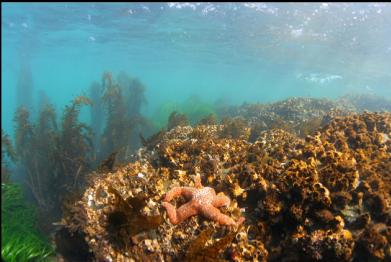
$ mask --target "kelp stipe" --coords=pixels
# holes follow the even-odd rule
[[[129,141],[130,134],[131,128],[126,116],[126,109],[120,86],[112,83],[111,74],[106,73],[103,77],[105,85],[104,88],[103,103],[106,109],[107,118],[105,128],[102,135],[101,140],[101,154],[100,159],[102,159],[114,151],[118,151],[118,159],[123,160]]]
[[[94,137],[93,140],[95,148],[98,155],[100,150],[99,146],[100,136],[102,135],[102,131],[105,118],[105,111],[102,98],[103,86],[97,82],[93,82],[89,88],[89,97],[91,100],[92,104],[90,108],[91,124],[91,128],[93,132]],[[96,163],[100,163],[98,159]]]
[[[150,132],[151,125],[140,113],[141,106],[147,102],[144,95],[145,87],[139,80],[131,78],[123,73],[119,75],[117,83],[113,81],[111,73],[106,72],[103,76],[104,93],[102,98],[103,104],[106,108],[106,112],[107,116],[106,125],[101,138],[101,146],[100,159],[102,159],[114,151],[118,151],[118,161],[125,161],[135,149],[139,148],[140,142],[139,132]]]
[[[59,163],[61,163],[60,172],[65,175],[63,183],[69,192],[77,188],[83,184],[83,174],[90,170],[93,157],[93,136],[91,128],[87,124],[78,122],[78,118],[80,111],[82,105],[91,105],[91,100],[83,96],[79,96],[72,101],[71,105],[65,108],[62,119],[62,128],[58,140],[59,149],[58,150]]]
[[[16,160],[16,153],[13,146],[11,141],[8,135],[2,130],[2,137],[1,156],[1,179],[2,183],[8,182],[9,181],[11,172],[8,167],[9,163],[9,160],[15,162]]]

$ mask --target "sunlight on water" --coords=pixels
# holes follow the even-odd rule
[[[281,188],[271,194],[268,190],[282,186],[262,179],[255,182],[241,181],[236,173],[253,174],[278,167],[274,173],[291,175],[293,162],[302,173],[320,176],[317,190],[328,192],[333,183],[321,175],[343,171],[352,175],[341,184],[332,176],[340,191],[364,190],[358,183],[374,172],[382,172],[390,166],[386,160],[387,152],[389,115],[368,114],[363,111],[391,111],[391,3],[200,3],[194,2],[132,3],[2,3],[2,174],[8,174],[8,166],[15,175],[11,178],[26,184],[23,189],[29,199],[33,199],[40,210],[47,208],[50,215],[41,212],[39,219],[26,214],[27,220],[37,219],[50,228],[53,222],[61,224],[63,197],[75,198],[85,176],[94,170],[104,173],[111,173],[115,160],[129,163],[138,158],[145,166],[131,168],[141,181],[147,181],[146,190],[158,199],[161,195],[148,187],[157,183],[166,190],[172,184],[149,177],[149,171],[164,173],[159,167],[166,165],[171,178],[186,178],[173,184],[194,183],[187,175],[200,168],[204,183],[214,181],[208,174],[217,172],[220,180],[214,183],[233,199],[246,194],[239,202],[241,206],[259,195],[255,189],[244,190],[247,184],[256,184],[268,199],[256,208],[271,211],[265,217],[272,218],[281,203],[275,196],[287,188]],[[151,214],[135,214],[142,205],[136,194],[109,188],[101,179],[99,188],[89,188],[87,206],[94,215],[95,195],[105,188],[133,223],[126,241],[142,243],[132,234],[139,230],[160,228],[168,236],[168,227],[161,227],[162,221],[155,204],[147,203]],[[350,149],[343,143],[335,146],[340,152],[330,155],[344,164],[320,167],[324,152],[308,153],[303,145],[335,142],[334,132],[347,137]],[[314,239],[327,239],[326,235],[312,230],[311,248],[306,247],[304,261],[329,259]],[[236,158],[228,154],[244,155],[251,151],[262,154],[255,173],[251,155],[239,159],[240,170],[226,168],[226,163]],[[182,141],[197,141],[205,135],[218,149],[202,143],[186,153],[192,145],[183,145],[186,158],[169,154],[180,149]],[[345,117],[346,129],[339,130],[335,125],[322,130],[322,136],[314,133],[337,117]],[[387,210],[384,199],[371,193],[369,199],[382,204],[367,203],[364,209]],[[340,214],[347,221],[365,211],[348,210],[333,206],[332,212]],[[327,222],[328,210],[311,215],[315,222],[320,219],[328,226],[340,224],[336,217]],[[337,252],[336,261],[347,261],[353,256],[352,246]],[[376,216],[371,213],[374,223],[384,223],[371,231],[382,232],[387,216]],[[389,251],[367,250],[376,259],[387,259]],[[22,198],[18,188],[3,186],[8,196]],[[364,149],[380,153],[367,159],[361,147],[368,141],[374,143]],[[33,247],[41,250],[41,257],[54,253],[44,244]],[[298,240],[304,228],[300,217],[295,233]],[[271,250],[269,243],[258,247],[266,257]],[[171,243],[162,252],[179,254]],[[195,259],[199,254],[190,247],[186,257]],[[278,141],[259,151],[252,146],[265,145],[274,139]],[[87,247],[81,244],[84,256],[85,261],[91,258]],[[15,242],[7,242],[7,258],[15,254],[10,251]],[[358,165],[359,161],[376,164],[376,169]],[[220,231],[218,237],[230,244],[233,234],[223,237]],[[179,244],[193,236],[186,235],[175,237]],[[19,241],[20,236],[11,238],[12,230],[7,232],[8,240]],[[339,237],[350,240],[345,231],[338,231]],[[300,157],[313,159],[303,167]],[[149,252],[158,244],[151,240],[148,245]],[[118,228],[112,225],[104,229],[115,233]],[[169,148],[158,149],[161,141],[165,141]],[[129,242],[117,243],[120,248],[128,248]],[[117,214],[110,218],[111,222],[123,219]],[[72,238],[67,232],[61,231],[61,238]],[[32,230],[30,244],[38,238]],[[234,152],[217,155],[220,149]],[[233,225],[233,220],[220,217],[219,221],[228,221]],[[363,113],[358,118],[351,117],[352,113]],[[53,189],[58,197],[47,196]],[[141,228],[133,225],[147,220]],[[218,136],[231,140],[225,144]],[[240,180],[229,189],[223,187]],[[358,201],[360,195],[356,191],[353,198]],[[188,164],[184,159],[199,159]],[[273,224],[270,229],[280,228],[280,224]],[[363,133],[373,136],[365,141]],[[203,152],[201,161],[195,152]],[[274,153],[273,144],[281,147]],[[231,215],[243,212],[229,210]],[[282,257],[269,255],[276,261]],[[153,165],[146,172],[146,163]],[[94,230],[104,230],[96,224]],[[230,251],[231,261],[236,253]],[[314,137],[303,140],[311,133]],[[271,220],[280,221],[277,215]],[[371,126],[376,121],[377,129]]]
[[[366,86],[371,86],[373,93],[390,96],[391,56],[391,24],[390,5],[386,3],[366,3],[362,4],[340,3],[253,3],[235,4],[190,3],[96,4],[91,3],[79,4],[67,3],[37,4],[3,4],[2,28],[3,72],[3,105],[6,127],[9,131],[11,113],[15,108],[15,88],[17,76],[22,64],[29,63],[32,68],[35,94],[41,89],[57,104],[62,105],[73,96],[80,94],[94,79],[98,79],[104,70],[116,71],[124,70],[144,81],[148,87],[147,94],[150,105],[146,111],[167,99],[181,100],[191,94],[197,94],[204,98],[216,99],[220,96],[227,96],[235,103],[246,101],[266,101],[279,99],[293,95],[298,96],[303,95],[335,97],[348,92],[367,92]]]

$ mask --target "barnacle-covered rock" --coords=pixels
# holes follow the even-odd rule
[[[357,108],[349,103],[349,107],[344,103],[338,103],[330,100],[324,99],[295,97],[273,103],[267,104],[244,104],[240,106],[231,108],[231,110],[224,115],[228,117],[238,118],[239,117],[246,121],[251,128],[250,135],[250,142],[255,141],[258,135],[263,131],[274,129],[281,129],[297,135],[303,137],[310,134],[328,122],[333,118],[337,116],[344,116],[349,115]]]
[[[302,255],[302,259],[307,260],[335,261],[350,261],[352,257],[355,244],[351,233],[347,230],[343,230],[339,232],[335,232],[327,230],[315,230],[314,232],[303,235],[298,241],[298,245],[301,251],[303,251]]]
[[[226,125],[178,126],[157,136],[134,156],[134,161],[110,171],[93,173],[83,197],[70,207],[61,224],[67,231],[81,235],[95,258],[107,261],[153,260],[164,261],[180,260],[277,261],[350,261],[354,258],[362,257],[366,259],[390,260],[391,186],[391,113],[366,113],[355,115],[334,114],[315,132],[303,138],[282,129],[266,129],[251,134],[253,141],[248,142],[251,127],[238,120],[226,121]],[[170,223],[162,204],[165,194],[174,187],[195,186],[194,178],[198,174],[201,178],[202,184],[224,194],[232,200],[230,206],[220,208],[221,212],[235,220],[242,216],[247,219],[237,231],[200,216],[192,216],[176,226]],[[326,115],[313,108],[304,100],[293,101],[294,107],[289,111],[284,104],[274,106],[279,115],[287,114],[286,119],[309,119]],[[182,195],[171,202],[177,207],[183,205],[186,201]],[[307,112],[300,114],[300,108],[309,108]]]
[[[375,258],[379,260],[383,260],[390,257],[390,249],[391,231],[391,227],[381,223],[380,223],[369,226],[361,235],[358,242],[360,246],[365,252],[362,252],[361,256],[362,255],[368,260]]]

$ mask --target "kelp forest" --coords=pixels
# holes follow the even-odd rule
[[[34,214],[29,217],[34,226],[41,235],[48,235],[52,232],[54,227],[53,223],[60,221],[64,210],[68,202],[78,197],[87,183],[87,174],[98,167],[103,160],[115,156],[115,161],[122,162],[126,161],[140,144],[140,133],[147,137],[153,131],[152,126],[140,113],[141,107],[146,103],[145,94],[145,86],[137,79],[131,78],[123,72],[115,80],[110,72],[104,72],[101,81],[92,83],[89,89],[89,97],[79,96],[75,98],[60,112],[56,112],[55,107],[46,99],[41,99],[37,118],[33,119],[29,110],[32,106],[20,106],[14,114],[14,135],[13,139],[2,130],[2,186],[3,206],[15,204],[15,201],[27,201],[22,205],[28,205]],[[7,242],[7,238],[12,239],[9,235],[17,232],[8,228],[8,222],[14,224],[9,218],[2,225],[2,243]],[[80,121],[80,111],[82,107],[89,107],[91,115],[91,125]],[[21,261],[18,255],[11,259],[12,254],[6,254],[3,247],[1,256],[8,261]],[[25,98],[20,104],[26,105]],[[46,246],[40,251],[47,252]],[[14,219],[19,220],[23,218],[15,216]],[[26,89],[26,84],[22,83],[22,87]]]

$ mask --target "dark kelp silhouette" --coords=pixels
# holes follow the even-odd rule
[[[130,137],[131,127],[129,122],[127,119],[126,109],[120,86],[117,84],[113,84],[111,74],[106,73],[103,77],[104,87],[105,89],[103,97],[103,102],[106,107],[106,112],[107,116],[106,125],[102,135],[101,142],[101,156],[106,156],[114,151],[118,151],[118,159],[123,160],[130,142]]]
[[[102,134],[102,130],[104,122],[105,116],[105,111],[102,98],[103,86],[97,82],[93,82],[90,87],[89,90],[89,97],[91,100],[92,104],[90,108],[91,123],[91,127],[94,134],[93,133],[94,136],[93,141],[97,151],[98,150],[100,149],[97,147],[99,144],[100,137]]]
[[[149,126],[147,121],[141,115],[140,111],[141,107],[146,101],[144,95],[145,88],[139,80],[130,78],[122,72],[117,83],[113,81],[111,73],[105,72],[102,81],[104,87],[103,102],[106,108],[107,119],[105,128],[101,140],[101,159],[114,151],[118,151],[117,160],[122,161],[128,158],[133,151],[140,146],[139,133],[143,131]]]
[[[208,115],[203,118],[199,119],[201,120],[196,124],[201,125],[216,125],[217,123],[217,119],[216,114],[212,113]]]
[[[11,172],[9,169],[8,164],[9,166],[9,160],[15,162],[16,158],[16,153],[14,149],[11,141],[8,135],[2,130],[1,155],[1,179],[2,183],[8,182],[10,178]]]
[[[179,113],[175,111],[171,113],[169,117],[167,126],[167,130],[170,130],[177,126],[184,126],[189,125],[189,122],[187,116],[184,114]]]
[[[80,96],[73,100],[71,106],[66,106],[62,120],[62,128],[58,138],[58,142],[59,150],[57,150],[59,159],[61,164],[60,169],[62,174],[66,175],[66,178],[63,184],[67,189],[68,191],[72,191],[77,188],[78,184],[82,185],[83,181],[82,174],[86,173],[86,171],[90,171],[93,154],[92,130],[87,124],[78,122],[78,118],[81,106],[86,105],[91,105],[91,102],[87,97]]]
[[[17,103],[18,107],[24,107],[31,112],[33,108],[33,79],[32,75],[31,66],[29,62],[25,61],[21,66],[19,73],[16,89],[17,95]]]
[[[56,122],[56,115],[53,107],[49,103],[41,110],[37,124],[32,124],[29,119],[29,113],[26,108],[19,108],[14,118],[15,124],[15,147],[18,171],[24,173],[25,181],[40,211],[40,215],[43,220],[40,224],[49,226],[45,230],[49,230],[51,222],[55,221],[61,217],[61,211],[62,201],[67,194],[77,190],[82,186],[84,175],[91,170],[92,153],[93,151],[91,130],[86,124],[78,122],[78,117],[81,105],[91,104],[86,97],[76,97],[70,106],[66,106],[62,120],[60,130]]]

